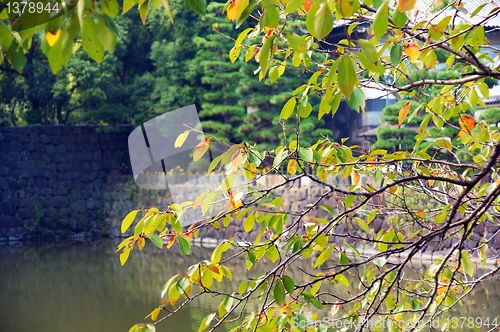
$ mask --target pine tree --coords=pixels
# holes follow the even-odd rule
[[[197,55],[194,61],[199,67],[202,87],[201,100],[201,109],[199,113],[204,131],[226,141],[239,142],[237,127],[245,117],[245,109],[239,105],[240,99],[246,97],[239,94],[237,90],[238,83],[241,79],[240,62],[230,63],[228,54],[234,43],[232,39],[228,38],[227,33],[235,29],[224,18],[223,3],[212,2],[207,7],[207,13],[203,18],[204,26],[213,28],[207,35],[195,38],[194,42],[198,49]]]

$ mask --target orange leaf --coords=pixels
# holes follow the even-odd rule
[[[193,231],[195,227],[195,224],[191,224],[188,229],[188,230],[185,235],[189,238],[191,239],[193,235]]]
[[[208,264],[210,265],[207,265],[207,268],[213,272],[217,274],[220,274],[220,269],[216,266],[212,264]]]
[[[409,112],[410,108],[410,102],[407,102],[401,109],[398,116],[398,123],[400,127],[406,118]]]
[[[405,12],[409,11],[414,8],[416,4],[416,0],[398,0],[397,9],[401,12]]]
[[[418,216],[420,218],[425,218],[426,215],[424,210],[417,210],[419,211],[415,212],[416,216]]]
[[[58,29],[56,33],[54,34],[53,34],[49,31],[46,33],[45,38],[49,46],[51,47],[55,45],[61,36],[61,29]]]
[[[354,170],[351,173],[351,180],[353,185],[357,185],[358,184],[360,180],[360,176],[358,172]]]
[[[141,252],[143,248],[144,248],[145,244],[145,239],[143,237],[139,237],[137,241],[137,244],[140,250]]]
[[[173,235],[169,240],[166,246],[167,249],[170,249],[173,245],[174,244],[176,239],[176,235]]]
[[[312,0],[305,0],[304,3],[304,8],[306,12],[310,12],[309,11],[312,5]]]
[[[471,132],[473,128],[474,128],[476,124],[474,118],[471,116],[466,114],[462,114],[460,117],[459,122],[459,126],[461,127],[461,131],[457,134],[460,138]]]
[[[418,45],[412,42],[410,42],[404,47],[404,51],[406,55],[410,58],[410,62],[414,64],[419,57],[421,53],[420,48]]]
[[[242,206],[242,202],[240,198],[241,198],[241,194],[235,192],[231,190],[229,192],[229,197],[230,207],[233,208],[237,208],[241,206]]]
[[[249,1],[250,0],[232,0],[230,4],[227,9],[227,16],[230,21],[237,21],[240,17],[243,11],[248,7]]]

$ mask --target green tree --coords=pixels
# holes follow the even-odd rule
[[[415,145],[407,151],[362,151],[357,147],[317,136],[314,145],[304,145],[299,128],[293,128],[298,134],[266,154],[273,163],[262,162],[264,155],[246,144],[233,145],[211,164],[215,170],[224,165],[227,176],[245,175],[252,189],[241,193],[241,187],[228,188],[227,180],[214,190],[229,194],[226,207],[186,228],[181,223],[187,209],[211,210],[218,198],[214,191],[203,193],[193,202],[130,212],[122,222],[121,232],[134,231],[119,244],[120,260],[124,265],[133,251],[150,244],[160,248],[177,246],[183,254],[189,254],[192,241],[201,229],[227,227],[232,223],[242,223],[246,233],[256,232],[239,240],[228,238],[218,244],[210,256],[166,280],[161,300],[148,317],[148,323],[135,324],[130,331],[154,331],[157,324],[201,296],[219,297],[220,307],[201,321],[199,331],[214,330],[228,323],[233,331],[304,331],[312,317],[307,314],[327,307],[330,313],[356,323],[356,330],[366,330],[373,320],[391,325],[387,329],[398,330],[398,324],[419,324],[418,330],[437,320],[443,330],[450,328],[439,316],[449,311],[480,282],[496,274],[500,268],[497,255],[489,247],[495,234],[485,234],[488,225],[496,225],[499,216],[500,192],[498,162],[500,155],[500,134],[497,128],[475,120],[468,112],[478,108],[490,91],[486,78],[499,79],[499,67],[485,52],[484,45],[488,45],[484,25],[500,13],[489,5],[475,8],[475,3],[443,3],[439,15],[430,7],[423,20],[407,14],[415,5],[416,1],[402,0],[394,7],[390,1],[341,1],[281,2],[233,0],[224,8],[228,19],[239,25],[247,21],[255,35],[249,38],[245,29],[235,41],[231,57],[244,49],[254,49],[252,57],[259,65],[257,76],[279,81],[279,66],[291,58],[292,65],[311,73],[309,80],[295,89],[280,111],[281,119],[308,119],[317,105],[319,117],[335,113],[341,97],[358,108],[365,101],[361,88],[376,84],[379,89],[423,104],[416,116],[424,116],[415,135]],[[79,29],[66,29],[63,36],[76,37],[80,32],[85,50],[94,60],[101,61],[104,48],[109,49],[108,30],[96,30],[95,26],[110,10],[90,1],[80,1],[77,13],[65,12],[69,24],[79,21]],[[20,70],[27,50],[11,30],[31,21],[22,17],[1,28],[3,48],[12,67]],[[430,70],[440,62],[436,52],[445,52],[446,62],[439,64],[464,75],[454,79],[410,79],[406,73],[425,67]],[[291,206],[281,199],[283,192],[302,179],[318,186],[320,190]],[[253,277],[241,283],[237,290],[221,291],[216,285],[232,278],[231,262],[243,262]],[[407,276],[413,259],[429,246],[443,254],[415,276]],[[339,42],[332,45],[326,38],[334,30],[334,22],[342,19],[351,22]],[[159,2],[132,1],[123,2],[125,12],[136,4],[144,22],[149,8],[159,7]],[[364,22],[370,39],[353,41],[352,34],[359,22]],[[305,22],[306,29],[292,34],[282,33],[288,24],[297,21]],[[417,94],[422,87],[436,87],[440,92],[422,101]],[[300,259],[308,264],[299,278],[290,276],[292,267]],[[456,137],[435,137],[432,133],[450,127],[458,131]],[[193,0],[186,3],[190,9],[205,13],[205,1]],[[398,113],[398,124],[403,125],[412,119],[409,110]],[[265,188],[255,188],[261,177],[277,175]],[[484,263],[492,257],[491,269],[480,270],[475,261]],[[196,158],[207,152],[206,142],[196,149]],[[347,276],[353,276],[357,284],[348,292],[342,292],[350,286]],[[53,69],[59,63],[48,50],[48,59]],[[357,246],[374,248],[361,256]],[[20,41],[30,42],[31,36],[25,31]],[[433,148],[439,148],[447,153],[434,154]],[[57,41],[50,47],[55,50],[62,46]],[[45,31],[50,27],[42,24],[37,30]],[[376,231],[375,220],[384,226]],[[468,243],[474,237],[478,243]]]
[[[233,28],[231,23],[222,20],[224,4],[215,2],[211,2],[207,7],[207,13],[201,20],[209,32],[204,36],[198,36],[193,40],[197,50],[195,61],[200,72],[201,88],[201,109],[199,113],[204,131],[227,141],[241,141],[236,128],[245,117],[245,109],[238,104],[242,96],[237,91],[237,87],[241,78],[239,62],[231,63],[228,54],[232,47],[233,42],[226,34],[232,34]]]

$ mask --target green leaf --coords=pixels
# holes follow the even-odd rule
[[[334,20],[333,15],[327,3],[327,1],[323,0],[313,0],[313,3],[307,15],[306,20],[306,26],[309,33],[318,40],[322,40],[324,38],[329,35],[333,28],[334,24]]]
[[[9,49],[7,55],[7,59],[10,64],[17,72],[22,73],[27,61],[26,56],[22,48],[16,44],[13,44]]]
[[[143,2],[139,4],[139,9],[138,7],[140,17],[143,24],[146,24],[147,17],[149,10],[149,0],[144,0]]]
[[[197,13],[202,15],[206,13],[206,7],[207,5],[206,0],[185,0],[185,3],[188,8]]]
[[[99,31],[98,38],[100,42],[103,46],[105,50],[109,52],[113,52],[115,48],[117,40],[116,33],[115,35],[114,29],[116,32],[116,28],[113,22],[106,15],[101,15],[97,22],[97,31]]]
[[[365,109],[366,101],[366,97],[362,89],[358,87],[354,87],[351,96],[347,101],[351,109],[352,109],[358,112],[362,111]]]
[[[406,13],[395,10],[392,17],[392,20],[395,25],[400,28],[404,26],[408,20]]]
[[[154,325],[150,324],[145,324],[141,323],[133,326],[129,329],[129,332],[155,332],[156,330]]]
[[[138,210],[134,210],[130,212],[129,212],[125,218],[123,220],[121,226],[121,232],[122,234],[126,232],[129,228],[135,219],[137,214],[140,211]]]
[[[340,252],[339,260],[340,264],[345,265],[349,264],[351,262],[349,258],[346,256],[344,252]]]
[[[14,38],[10,29],[9,26],[2,21],[0,21],[0,47],[3,51],[7,51],[10,47]]]
[[[472,260],[469,252],[463,252],[461,258],[461,263],[463,267],[464,272],[470,276],[471,277],[473,277],[475,270],[475,265]]]
[[[181,278],[181,274],[177,274],[177,275],[172,276],[164,285],[162,289],[161,296],[162,299],[167,293],[171,286],[175,283]]]
[[[285,289],[281,280],[279,280],[275,285],[273,290],[273,294],[274,298],[279,305],[281,306],[285,304]]]
[[[128,12],[137,2],[134,0],[124,0],[123,3],[122,15]]]
[[[279,22],[279,15],[274,4],[269,0],[263,0],[262,3],[264,10],[261,20],[262,26],[264,26],[270,28],[275,28],[278,26]]]
[[[189,239],[183,236],[178,236],[177,238],[181,252],[185,255],[189,255],[190,251],[191,244]]]
[[[212,321],[216,315],[217,314],[213,313],[205,317],[200,324],[198,331],[198,332],[202,332],[206,330],[210,325]]]
[[[388,24],[388,13],[389,9],[388,2],[386,1],[379,7],[375,15],[373,23],[373,27],[374,33],[376,38],[379,39],[384,35],[387,30]]]
[[[341,58],[338,70],[337,80],[338,85],[344,96],[348,99],[350,98],[354,87],[357,81],[357,76],[355,67],[353,62],[349,55],[343,55]]]
[[[400,44],[396,44],[391,48],[390,55],[391,61],[394,66],[397,66],[401,61],[402,51],[403,49],[401,45]]]
[[[277,261],[279,257],[279,253],[277,248],[275,245],[271,245],[266,251],[266,255],[272,263],[275,263]]]
[[[247,234],[248,233],[254,228],[255,222],[255,218],[253,214],[251,214],[245,219],[244,224],[244,230]]]
[[[231,308],[234,300],[234,298],[230,296],[226,296],[226,298],[220,304],[218,310],[219,317],[223,317]]]
[[[220,261],[222,257],[222,253],[223,253],[228,250],[231,246],[231,243],[229,242],[224,241],[224,242],[219,243],[212,253],[211,258],[210,260],[212,264],[218,264]]]
[[[104,55],[104,48],[99,39],[98,34],[101,32],[98,32],[95,22],[91,15],[84,17],[81,28],[81,40],[83,47],[86,52],[88,56],[98,63],[102,62]]]
[[[333,246],[330,246],[320,254],[316,260],[314,264],[314,268],[316,268],[324,264],[325,262],[330,256],[333,250]]]
[[[314,158],[314,154],[312,148],[305,148],[301,147],[298,152],[299,158],[307,162],[313,162]]]
[[[343,275],[342,274],[338,274],[337,276],[336,274],[334,281],[345,287],[349,287],[349,282],[347,278]]]
[[[297,103],[297,99],[294,97],[292,97],[286,102],[281,111],[280,116],[282,118],[286,120],[292,115],[294,110]]]
[[[160,238],[158,234],[154,233],[148,236],[151,242],[156,246],[161,249],[162,249],[163,242],[161,238]]]
[[[361,229],[367,233],[369,233],[370,228],[369,227],[367,223],[365,221],[358,217],[354,218],[354,219],[357,223]]]
[[[284,275],[282,279],[283,284],[285,289],[288,293],[292,293],[294,291],[295,287],[295,283],[293,279],[290,276]]]

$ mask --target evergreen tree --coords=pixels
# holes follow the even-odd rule
[[[200,71],[202,89],[200,118],[205,132],[227,141],[239,142],[239,138],[237,127],[245,117],[245,108],[239,105],[239,101],[246,96],[238,94],[237,87],[242,76],[239,70],[241,65],[238,61],[231,63],[228,55],[235,42],[228,37],[227,33],[233,30],[232,24],[224,20],[223,3],[212,2],[207,7],[207,13],[202,19],[204,25],[209,31],[206,36],[200,36],[193,39],[198,50],[195,61]]]

